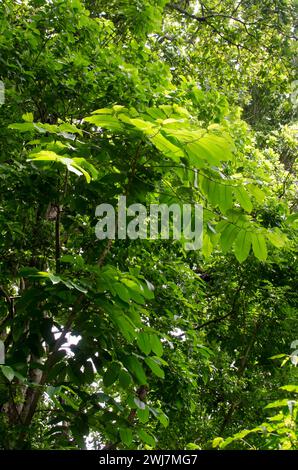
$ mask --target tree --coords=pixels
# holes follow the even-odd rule
[[[139,1],[112,2],[68,0],[6,2],[0,5],[1,79],[5,86],[5,103],[1,107],[1,193],[0,330],[7,354],[0,385],[1,418],[0,445],[3,449],[140,448],[209,448],[215,436],[229,436],[244,426],[254,426],[265,402],[283,381],[283,370],[276,370],[268,358],[283,351],[297,336],[295,317],[297,264],[297,211],[293,83],[294,4],[290,1],[270,2],[201,2],[198,9],[191,2]],[[103,202],[115,205],[122,194],[129,203],[202,204],[204,213],[203,250],[186,252],[183,240],[96,240],[96,206]]]

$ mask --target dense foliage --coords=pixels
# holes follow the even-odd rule
[[[187,1],[147,0],[8,0],[0,2],[0,78],[5,88],[5,101],[0,107],[0,337],[5,346],[5,364],[0,366],[0,449],[143,449],[207,449],[212,448],[297,449],[297,365],[298,360],[297,293],[297,94],[295,46],[295,22],[297,15],[294,0]],[[119,195],[125,195],[127,203],[202,204],[204,213],[203,247],[199,250],[186,250],[183,240],[135,239],[97,240],[95,206],[106,202],[116,207]]]

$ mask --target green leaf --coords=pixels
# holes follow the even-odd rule
[[[212,447],[215,448],[220,447],[221,443],[225,442],[224,441],[224,439],[220,437],[216,437],[218,438],[213,439],[212,443]]]
[[[233,224],[227,224],[221,233],[220,242],[222,249],[223,253],[226,253],[231,247],[240,230],[238,227]]]
[[[48,278],[52,283],[53,284],[57,284],[61,282],[62,280],[59,276],[52,274],[54,273],[48,272],[41,272],[37,273],[41,276],[49,277]]]
[[[278,248],[282,248],[285,244],[287,240],[287,237],[281,232],[275,229],[275,231],[267,231],[266,234],[267,239],[276,247]]]
[[[23,123],[14,123],[9,125],[8,128],[17,130],[21,132],[30,132],[35,131],[35,128],[33,123],[29,122],[25,122]]]
[[[137,342],[138,346],[143,353],[147,355],[150,353],[152,348],[151,343],[151,337],[148,333],[144,332],[140,332],[138,335]]]
[[[188,143],[185,143],[184,146],[188,154],[191,163],[195,166],[202,167],[202,159],[211,166],[217,166],[223,161],[233,160],[233,153],[232,155],[233,146],[229,138],[213,134],[208,132],[202,133],[202,131],[189,132],[189,138]],[[175,132],[176,137],[179,137],[179,131]]]
[[[261,261],[265,261],[267,257],[267,251],[266,242],[264,236],[260,233],[252,233],[252,244],[254,253],[257,258]]]
[[[127,446],[130,446],[133,438],[131,429],[127,428],[121,428],[119,432],[120,434],[121,441]]]
[[[298,393],[298,385],[287,385],[279,387],[282,391],[283,390],[290,392]]]
[[[98,172],[94,166],[88,161],[84,158],[80,157],[81,158],[76,157],[72,159],[72,164],[82,171],[85,170],[84,175],[88,183],[89,181],[90,183],[90,175],[92,179],[92,180],[96,180],[98,176]]]
[[[131,383],[131,378],[130,374],[126,371],[122,369],[119,374],[119,376],[118,378],[120,386],[124,389],[127,389]]]
[[[123,126],[116,117],[115,117],[110,114],[93,114],[95,115],[84,118],[84,121],[95,125],[95,126],[99,127],[113,131],[123,131]]]
[[[154,298],[154,294],[153,289],[154,291],[154,286],[148,281],[146,279],[145,284],[142,284],[143,291],[142,289],[142,295],[148,300],[153,300]]]
[[[115,362],[112,362],[109,366],[103,377],[103,382],[106,387],[108,387],[112,385],[118,378],[120,370],[120,364]]]
[[[170,158],[176,162],[180,162],[180,158],[184,156],[184,154],[182,150],[178,147],[169,141],[165,136],[160,133],[156,133],[156,131],[151,131],[153,135],[149,136],[149,137],[151,141],[155,146],[155,147],[163,153],[166,157]]]
[[[219,187],[219,199],[218,203],[220,210],[224,213],[228,212],[226,211],[230,209],[231,209],[233,205],[232,192],[232,187],[225,184],[221,184],[217,187]]]
[[[209,258],[213,250],[213,245],[209,236],[205,231],[203,234],[203,239],[202,252],[203,256],[207,259]]]
[[[251,212],[253,207],[249,196],[246,190],[243,186],[242,186],[235,188],[235,196],[238,201],[243,209],[248,212],[250,213]]]
[[[116,305],[105,302],[104,304],[104,308],[109,314],[111,319],[116,326],[120,331],[125,339],[129,342],[132,342],[135,338],[137,334],[135,325],[129,317],[123,313],[121,309]]]
[[[79,404],[76,402],[75,397],[76,396],[72,389],[68,388],[70,387],[62,386],[60,390],[59,395],[63,400],[66,404],[76,411],[80,410],[79,409]],[[66,391],[67,393],[63,392]]]
[[[145,385],[147,382],[147,378],[144,370],[139,360],[134,356],[126,356],[123,360],[124,363],[127,368],[137,380],[140,385]]]
[[[251,247],[251,233],[247,231],[243,230],[241,230],[238,234],[237,238],[236,238],[234,250],[237,260],[241,263],[248,257]]]
[[[150,342],[152,351],[159,357],[161,357],[163,354],[163,346],[158,336],[154,334],[151,334],[150,337]]]
[[[123,314],[119,316],[115,313],[115,315],[113,315],[113,320],[116,324],[124,337],[128,342],[132,342],[135,339],[136,335],[135,327],[129,317]]]
[[[187,444],[185,448],[187,450],[201,450],[201,447],[198,445],[194,443],[191,442]]]
[[[149,136],[152,134],[156,134],[157,127],[149,121],[146,121],[139,118],[132,118],[127,119],[127,115],[125,121],[131,124],[137,128],[138,130],[146,132]],[[118,116],[122,121],[125,115],[122,114]]]
[[[36,153],[31,153],[30,156],[31,158],[27,159],[27,161],[32,162],[37,162],[41,161],[48,162],[54,162],[59,163],[67,167],[68,170],[78,176],[84,175],[88,184],[91,180],[90,174],[82,166],[87,166],[90,170],[90,164],[93,170],[93,174],[97,173],[94,167],[85,160],[86,159],[80,158],[72,158],[67,155],[62,156],[52,151],[47,150],[43,150]]]
[[[11,367],[3,365],[1,365],[0,368],[3,374],[7,379],[10,383],[12,381],[15,376],[15,372],[14,371]]]
[[[157,418],[159,421],[163,426],[163,427],[167,428],[169,424],[169,419],[163,411],[159,410],[157,416]]]
[[[247,185],[246,186],[247,190],[253,195],[257,202],[261,204],[264,200],[265,198],[265,194],[259,187],[254,184],[249,184]]]
[[[268,358],[271,359],[273,359],[271,360],[276,359],[283,358],[287,356],[286,354],[277,354],[279,355],[275,355]]]
[[[289,403],[290,400],[286,399],[281,399],[283,400],[278,400],[268,404],[265,408],[265,409],[278,408],[284,407],[288,407]]]
[[[146,407],[142,409],[138,408],[137,410],[137,414],[138,418],[142,424],[146,424],[148,422],[149,418],[149,409],[150,408]]]
[[[131,298],[137,303],[142,304],[146,303],[145,302],[143,294],[143,290],[141,285],[131,279],[126,278],[122,278],[121,281],[129,290]]]
[[[33,278],[50,280],[51,281],[53,285],[61,283],[65,285],[67,288],[71,289],[75,289],[83,293],[87,293],[88,291],[83,287],[69,279],[58,276],[50,272],[47,272],[39,271],[35,268],[31,268],[30,267],[26,268],[22,268],[19,273],[20,276],[25,277],[31,277]]]
[[[93,115],[98,114],[102,114],[106,115],[113,114],[113,109],[109,108],[103,108],[96,110],[91,113]]]
[[[164,379],[165,375],[163,370],[160,367],[157,362],[157,361],[150,357],[146,357],[145,360],[146,363],[153,373],[160,378]]]
[[[34,119],[33,114],[32,112],[28,112],[30,113],[26,113],[22,115],[22,118],[25,122],[32,123]]]
[[[138,430],[138,434],[140,438],[143,442],[151,447],[155,447],[155,441],[154,437],[150,434],[143,430]]]
[[[82,130],[78,129],[74,124],[67,123],[63,123],[59,125],[59,131],[63,132],[67,132],[77,134],[79,134],[81,137],[83,134]]]
[[[204,175],[201,175],[200,179],[199,179],[201,184],[201,188],[203,192],[206,196],[208,200],[211,204],[215,206],[219,204],[220,199],[220,195],[219,186],[213,181],[209,178]]]
[[[130,297],[128,289],[121,283],[117,282],[115,283],[113,283],[113,287],[115,290],[120,299],[127,303],[131,302],[130,301]]]

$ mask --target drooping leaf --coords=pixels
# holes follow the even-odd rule
[[[145,385],[147,382],[147,378],[144,370],[140,361],[134,356],[126,356],[123,360],[124,363],[127,368],[137,380],[140,385]]]
[[[164,372],[161,368],[157,362],[157,361],[150,357],[146,357],[145,360],[146,363],[153,373],[160,378],[164,379],[165,375]]]
[[[250,213],[251,212],[253,207],[249,196],[246,190],[243,186],[240,186],[235,189],[235,194],[236,198],[241,206],[244,210]]]
[[[11,367],[3,365],[0,365],[0,368],[3,374],[9,382],[11,382],[15,376],[15,372],[14,371]]]
[[[138,335],[137,339],[137,343],[140,349],[144,354],[148,355],[151,351],[152,347],[151,342],[151,337],[148,333],[144,332],[140,332]]]
[[[118,378],[120,370],[120,364],[115,362],[112,362],[108,367],[108,368],[103,377],[103,381],[105,386],[108,387],[112,385]]]
[[[258,232],[258,233],[251,233],[253,250],[256,257],[261,261],[265,261],[267,257],[267,250],[265,238],[263,234]]]
[[[138,418],[142,424],[146,424],[148,422],[149,418],[149,409],[150,408],[146,407],[142,409],[140,408],[137,409],[137,414]]]
[[[240,230],[236,225],[232,224],[227,224],[221,233],[220,241],[222,250],[225,253],[230,249]]]
[[[248,256],[251,248],[252,239],[251,234],[249,231],[241,230],[238,234],[235,243],[234,252],[237,259],[241,264]]]
[[[150,337],[150,343],[152,351],[159,357],[161,357],[163,354],[163,346],[158,336],[154,334],[151,334]]]

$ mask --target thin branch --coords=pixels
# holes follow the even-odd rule
[[[213,319],[210,320],[194,328],[195,330],[199,330],[205,328],[211,324],[220,322],[229,317],[234,315],[236,310],[237,301],[238,299],[244,283],[244,279],[242,279],[233,297],[233,300],[231,310],[226,314],[220,317]]]

